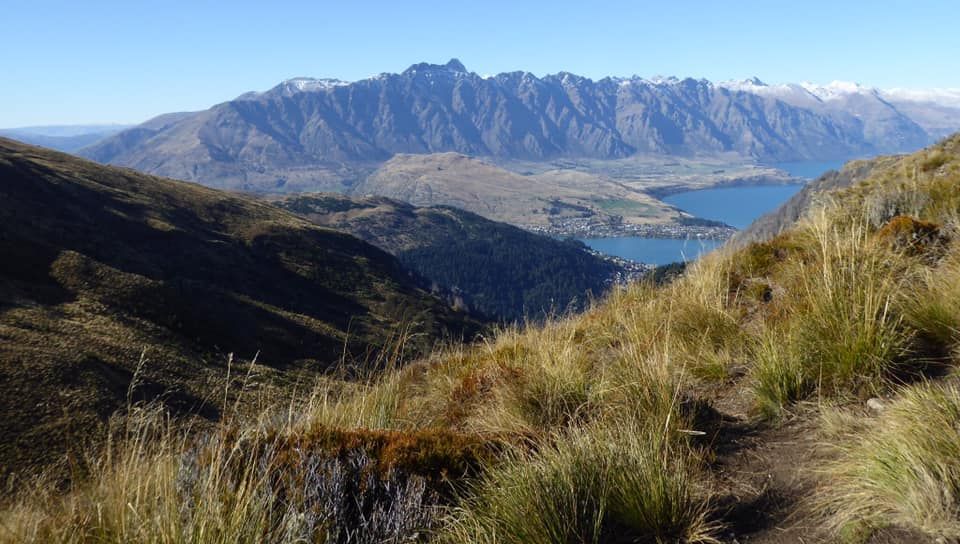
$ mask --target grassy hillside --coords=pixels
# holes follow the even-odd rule
[[[617,276],[626,272],[614,263],[591,254],[580,243],[559,241],[531,233],[509,225],[488,220],[469,212],[449,207],[418,208],[408,204],[380,197],[356,199],[334,194],[294,196],[278,202],[279,206],[299,214],[319,224],[350,233],[396,256],[402,264],[434,283],[439,289],[460,298],[469,308],[506,321],[522,321],[527,318],[539,319],[548,314],[584,309],[591,296],[600,296],[608,290]]]
[[[857,160],[846,163],[839,171],[828,171],[815,180],[808,183],[796,194],[778,208],[760,217],[745,229],[734,235],[732,244],[737,245],[768,240],[790,228],[813,207],[818,204],[818,199],[835,191],[847,188],[869,178],[874,170],[881,170],[889,167],[899,159],[894,156],[884,156],[868,160]]]
[[[508,329],[476,346],[452,346],[357,385],[323,381],[299,401],[265,409],[258,417],[231,416],[214,430],[193,434],[166,423],[154,407],[140,406],[118,422],[109,454],[89,461],[88,475],[64,491],[46,487],[12,501],[0,516],[10,541],[381,542],[385,541],[598,543],[603,542],[949,542],[960,538],[960,395],[954,371],[960,342],[960,249],[956,244],[960,212],[960,139],[960,135],[915,155],[890,159],[858,184],[825,197],[797,225],[772,240],[712,254],[666,285],[638,284],[616,290],[589,311],[523,329]]]
[[[637,189],[633,189],[606,176],[576,170],[554,170],[526,175],[517,174],[486,161],[455,153],[438,153],[426,155],[395,155],[352,189],[352,194],[359,196],[372,195],[384,196],[420,206],[445,205],[467,210],[493,220],[522,226],[557,227],[573,222],[644,224],[670,223],[688,215]]]
[[[86,432],[132,398],[162,398],[172,409],[214,416],[222,404],[209,396],[223,386],[229,352],[240,362],[256,358],[268,376],[281,376],[266,369],[295,369],[319,372],[352,357],[362,360],[403,333],[412,337],[406,349],[423,354],[438,340],[470,333],[476,325],[421,289],[393,257],[353,237],[318,227],[276,207],[190,184],[147,176],[0,139],[0,414],[0,464],[5,469],[46,462],[72,441],[87,442]]]

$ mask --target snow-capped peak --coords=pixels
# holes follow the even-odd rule
[[[805,81],[800,84],[804,89],[818,98],[825,101],[840,99],[855,94],[872,94],[877,93],[875,89],[854,82],[834,81],[826,85],[820,85]]]
[[[771,87],[757,77],[753,77],[743,80],[731,80],[719,82],[715,85],[718,87],[736,91],[759,93],[763,92]]]
[[[286,80],[281,84],[283,87],[301,92],[307,92],[331,89],[331,88],[349,85],[349,83],[338,79],[321,78],[298,77]]]
[[[789,83],[785,84],[768,84],[755,77],[744,80],[733,80],[716,83],[716,87],[725,89],[734,92],[742,92],[782,101],[786,103],[802,107],[813,107],[822,102],[820,98],[801,85]]]
[[[655,85],[674,85],[680,82],[678,78],[674,76],[666,76],[656,75],[652,77],[647,79],[643,79],[642,81]]]
[[[268,91],[260,92],[252,91],[239,96],[236,100],[256,100],[264,97],[275,96],[290,96],[301,93],[318,92],[349,85],[352,83],[336,79],[326,78],[297,77],[285,80]]]
[[[770,86],[755,76],[753,77],[741,80],[731,80],[724,82],[722,82],[718,85],[729,87],[762,88],[766,87]]]

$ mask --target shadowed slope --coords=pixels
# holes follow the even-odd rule
[[[272,206],[193,185],[105,167],[64,155],[0,139],[0,393],[2,413],[0,463],[17,465],[31,459],[37,445],[48,451],[61,449],[64,431],[80,431],[124,402],[142,350],[148,359],[134,389],[138,398],[165,395],[172,404],[183,409],[196,409],[225,371],[226,351],[250,360],[259,352],[259,361],[272,367],[322,370],[340,359],[345,350],[361,358],[403,331],[415,334],[407,348],[423,350],[445,335],[462,335],[471,322],[419,288],[393,257],[353,237],[318,227]]]
[[[405,265],[444,290],[459,295],[470,308],[510,321],[522,320],[526,317],[541,318],[550,312],[584,308],[590,296],[599,296],[606,292],[616,278],[626,273],[623,267],[588,252],[586,247],[575,241],[561,241],[528,232],[513,226],[489,220],[467,211],[445,206],[419,207],[382,197],[354,198],[333,194],[311,194],[288,198],[277,203],[319,224],[348,232],[393,254]]]

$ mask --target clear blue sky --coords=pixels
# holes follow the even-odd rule
[[[396,72],[418,61],[441,63],[456,56],[471,70],[483,74],[524,69],[540,75],[564,70],[595,78],[611,75],[678,75],[718,80],[756,76],[769,82],[850,80],[880,87],[960,87],[960,1],[954,0],[745,0],[569,1],[561,0],[403,1],[354,1],[58,0],[3,0],[0,22],[0,127],[99,122],[138,122],[163,112],[203,109],[251,90],[264,90],[287,78],[301,75],[355,80],[382,72]]]

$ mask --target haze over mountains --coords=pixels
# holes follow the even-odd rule
[[[467,70],[458,60],[442,65],[419,63],[398,74],[384,74],[354,82],[306,78],[290,79],[265,92],[252,92],[200,112],[161,116],[86,148],[80,153],[95,160],[221,187],[261,191],[344,190],[395,154],[451,152],[502,159],[540,160],[562,158],[618,159],[641,154],[709,155],[727,153],[758,161],[828,160],[917,149],[960,127],[960,106],[951,91],[931,92],[882,91],[854,85],[766,85],[758,80],[715,83],[701,79],[610,77],[596,81],[568,73],[538,77],[528,72],[514,72],[485,77]]]
[[[27,143],[38,145],[65,152],[73,152],[95,143],[121,131],[131,127],[131,125],[110,124],[98,124],[94,125],[55,125],[22,127],[16,128],[0,129],[0,136],[12,138]]]

